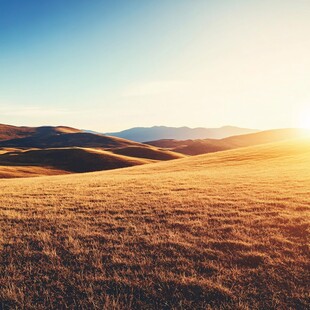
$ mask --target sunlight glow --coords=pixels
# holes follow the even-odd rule
[[[310,107],[305,108],[303,111],[302,111],[300,115],[299,126],[300,128],[309,129],[310,129]]]

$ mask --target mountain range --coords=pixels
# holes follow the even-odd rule
[[[226,126],[219,128],[200,128],[178,127],[154,126],[152,127],[136,127],[122,131],[118,132],[114,132],[104,133],[107,135],[126,139],[139,142],[151,141],[163,139],[188,140],[186,139],[205,139],[209,138],[216,139],[220,139],[225,138],[230,136],[246,134],[257,132],[260,130],[254,129],[243,128],[231,126]]]

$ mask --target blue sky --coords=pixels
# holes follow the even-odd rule
[[[0,0],[0,123],[35,126],[48,124],[55,125],[61,124],[102,131],[113,131],[135,126],[149,126],[156,125],[216,127],[229,124],[247,127],[266,128],[301,126],[310,126],[310,60],[310,2],[305,0],[288,1],[198,0],[193,1],[177,0],[120,1],[78,0]]]

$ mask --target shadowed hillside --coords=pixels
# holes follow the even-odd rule
[[[120,168],[144,164],[152,162],[151,160],[141,159],[126,156],[118,155],[106,151],[82,148],[57,148],[55,149],[34,150],[10,152],[0,155],[0,165],[5,166],[39,166],[47,168],[52,168],[62,170],[69,172],[87,172]]]
[[[9,140],[4,141],[0,141],[0,147],[30,148],[40,148],[63,147],[93,147],[108,148],[121,147],[131,145],[140,145],[138,143],[118,138],[95,134],[85,133],[81,132],[71,133],[64,132],[60,133],[45,134],[40,132],[29,137]]]
[[[296,140],[251,147],[112,171],[75,175],[9,180],[0,180],[0,230],[0,301],[3,308],[60,309],[64,308],[105,309],[306,309],[309,304],[308,274],[309,250],[310,160],[310,140]]]
[[[162,140],[147,142],[146,143],[153,146],[169,149],[170,150],[188,155],[196,155],[215,152],[238,148],[281,141],[297,138],[301,136],[309,134],[307,131],[298,129],[278,129],[243,135],[234,136],[222,139],[189,140],[182,141],[176,140]]]

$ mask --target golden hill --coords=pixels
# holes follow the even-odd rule
[[[44,308],[177,309],[306,309],[309,304],[309,293],[307,269],[309,265],[309,246],[310,164],[310,140],[297,140],[270,144],[111,171],[74,175],[8,180],[0,180],[0,214],[1,228],[0,249],[0,300],[4,308]]]

